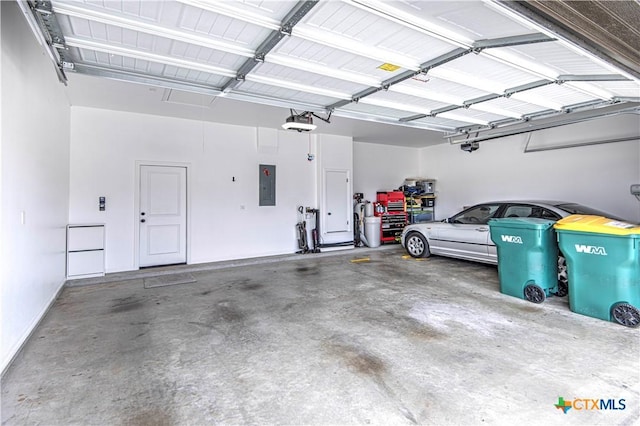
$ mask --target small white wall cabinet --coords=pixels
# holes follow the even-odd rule
[[[67,227],[67,278],[72,279],[103,276],[105,273],[105,224],[69,224]]]

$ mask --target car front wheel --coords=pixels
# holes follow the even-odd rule
[[[428,242],[424,236],[418,232],[412,232],[407,235],[405,242],[406,250],[412,257],[416,258],[429,257],[430,253]]]

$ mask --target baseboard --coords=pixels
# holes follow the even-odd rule
[[[0,376],[0,380],[3,380],[5,374],[9,369],[24,347],[47,314],[52,307],[64,288],[66,282],[63,280],[58,289],[43,310],[40,315],[36,317],[22,339],[20,339],[16,345],[14,345],[15,350],[11,351],[7,362],[2,367],[2,372]]]

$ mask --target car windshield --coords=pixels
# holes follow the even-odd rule
[[[575,203],[557,204],[555,207],[559,208],[571,214],[581,214],[602,216],[613,219],[624,221],[626,219],[623,219],[605,212]]]

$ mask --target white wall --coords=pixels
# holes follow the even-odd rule
[[[529,135],[518,135],[497,140],[482,142],[478,151],[471,153],[464,152],[456,145],[440,145],[421,149],[422,174],[437,178],[437,188],[436,218],[441,219],[449,216],[465,206],[484,201],[508,199],[538,199],[571,201],[587,205],[636,222],[640,222],[640,203],[628,192],[631,183],[640,183],[640,140],[528,153],[523,153]],[[632,134],[640,128],[637,116],[596,121],[578,126],[566,126],[532,134],[530,146],[555,146],[568,142],[604,140],[621,133]],[[620,123],[628,128],[620,130]]]
[[[353,142],[354,192],[364,193],[365,199],[375,201],[377,191],[383,191],[394,190],[403,184],[405,179],[411,177],[421,177],[420,165],[421,151],[416,148],[401,147],[367,143]]]
[[[196,263],[290,253],[297,251],[296,224],[298,220],[297,205],[316,207],[316,163],[308,160],[307,154],[316,147],[309,134],[212,123],[81,107],[71,107],[71,186],[69,218],[72,223],[106,222],[107,237],[106,272],[112,272],[136,269],[136,227],[138,216],[135,210],[136,161],[163,162],[186,164],[189,168],[189,221],[188,253],[189,263]],[[276,164],[276,207],[258,207],[258,165],[262,164]],[[106,196],[106,212],[98,211],[98,196]]]
[[[16,3],[12,2],[1,2],[1,92],[2,113],[1,142],[1,202],[2,286],[0,292],[2,311],[1,359],[3,371],[36,325],[65,281],[65,228],[68,213],[69,155],[69,106],[62,85],[58,81],[52,64],[32,35]]]

